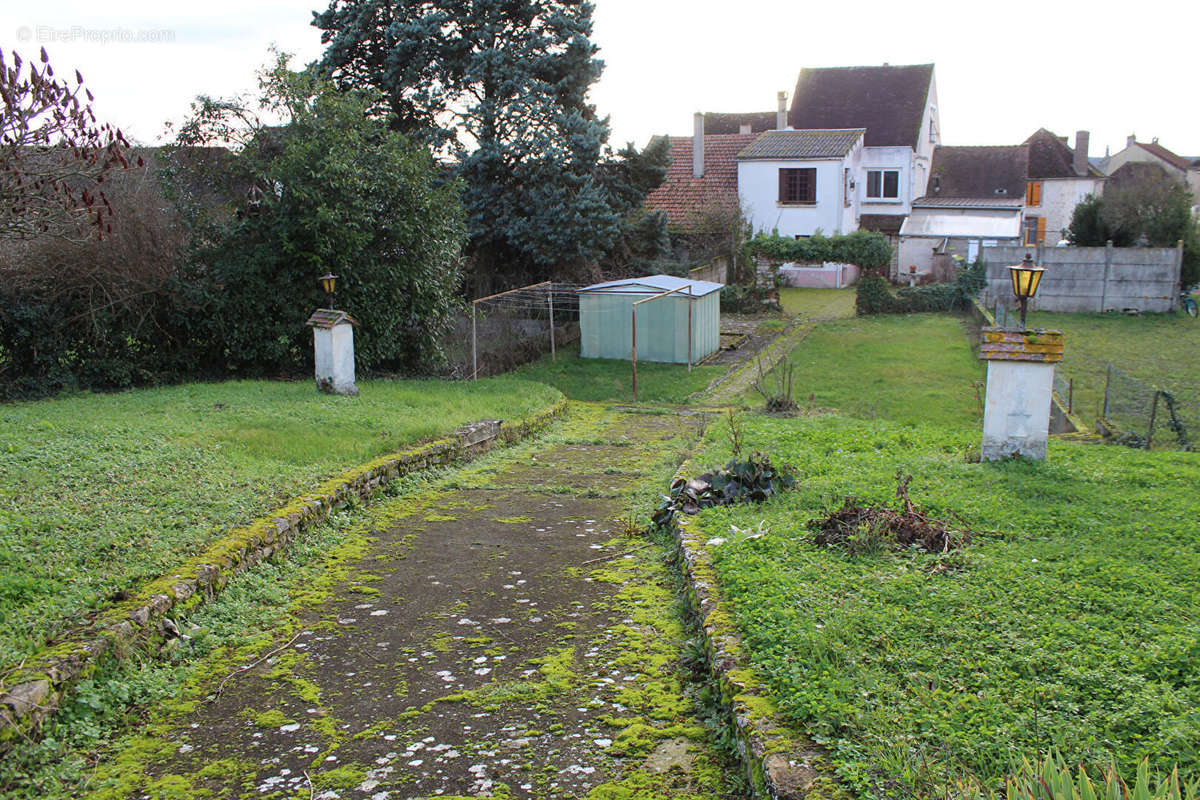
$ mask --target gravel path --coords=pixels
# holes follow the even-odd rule
[[[142,732],[101,765],[93,784],[99,797],[415,798],[464,796],[516,798],[712,798],[741,796],[741,781],[714,746],[681,658],[687,635],[674,603],[676,589],[660,544],[627,529],[631,496],[654,497],[699,431],[695,420],[668,414],[636,414],[576,405],[547,438],[489,455],[426,490],[382,501],[358,513],[370,517],[370,543],[338,569],[336,585],[311,587],[311,600],[290,624],[250,651],[214,657],[209,676],[178,702],[156,713]]]

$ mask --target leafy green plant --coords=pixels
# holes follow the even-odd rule
[[[732,505],[741,502],[761,502],[785,489],[793,488],[796,483],[794,476],[787,470],[773,466],[768,455],[753,452],[745,461],[732,460],[723,468],[704,473],[693,479],[678,478],[673,481],[661,506],[651,518],[655,525],[667,524],[675,512],[695,514],[704,508]]]
[[[1154,776],[1153,784],[1148,760],[1144,759],[1138,766],[1133,786],[1127,784],[1112,765],[1100,771],[1094,778],[1082,764],[1074,774],[1060,754],[1052,752],[1045,758],[1031,762],[1024,758],[1005,783],[1004,800],[1195,800],[1200,797],[1200,782],[1190,783],[1180,777],[1176,768],[1166,776]],[[961,800],[1000,800],[1001,794],[969,784],[960,794]]]
[[[977,261],[973,266],[960,269],[954,282],[902,288],[893,295],[887,281],[879,276],[865,276],[858,283],[855,306],[858,315],[887,314],[899,314],[961,310],[967,308],[973,299],[984,287],[986,280],[986,271],[982,261]]]
[[[889,264],[892,256],[892,248],[883,234],[859,230],[847,235],[824,236],[819,233],[807,238],[799,239],[782,236],[775,232],[756,236],[747,245],[752,256],[762,257],[774,262],[834,262],[854,264],[865,270],[882,270]]]

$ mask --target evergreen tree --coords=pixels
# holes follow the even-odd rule
[[[593,4],[577,0],[332,0],[328,9],[313,19],[328,47],[321,65],[344,88],[373,87],[382,93],[394,126],[412,137],[422,139],[443,156],[455,155],[466,186],[463,198],[477,280],[511,282],[543,279],[570,266],[578,267],[607,253],[626,233],[625,210],[600,166],[609,133],[607,119],[598,119],[585,95],[603,69],[591,36]]]

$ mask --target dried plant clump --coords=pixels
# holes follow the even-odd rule
[[[938,520],[932,519],[915,507],[908,495],[908,486],[913,477],[898,471],[896,496],[901,501],[899,509],[868,506],[855,497],[848,497],[841,507],[824,518],[810,521],[808,526],[815,532],[812,539],[816,545],[841,547],[851,554],[875,553],[884,550],[899,552],[915,550],[922,552],[943,554],[960,549],[971,540],[968,531],[953,528]]]

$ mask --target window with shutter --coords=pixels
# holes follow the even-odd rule
[[[1044,242],[1046,226],[1046,221],[1044,217],[1025,217],[1023,231],[1023,244],[1027,246],[1032,245],[1036,245]]]
[[[1031,181],[1027,183],[1027,191],[1025,205],[1033,207],[1040,206],[1042,201],[1042,181]]]
[[[816,168],[780,168],[779,173],[779,204],[816,204]]]

